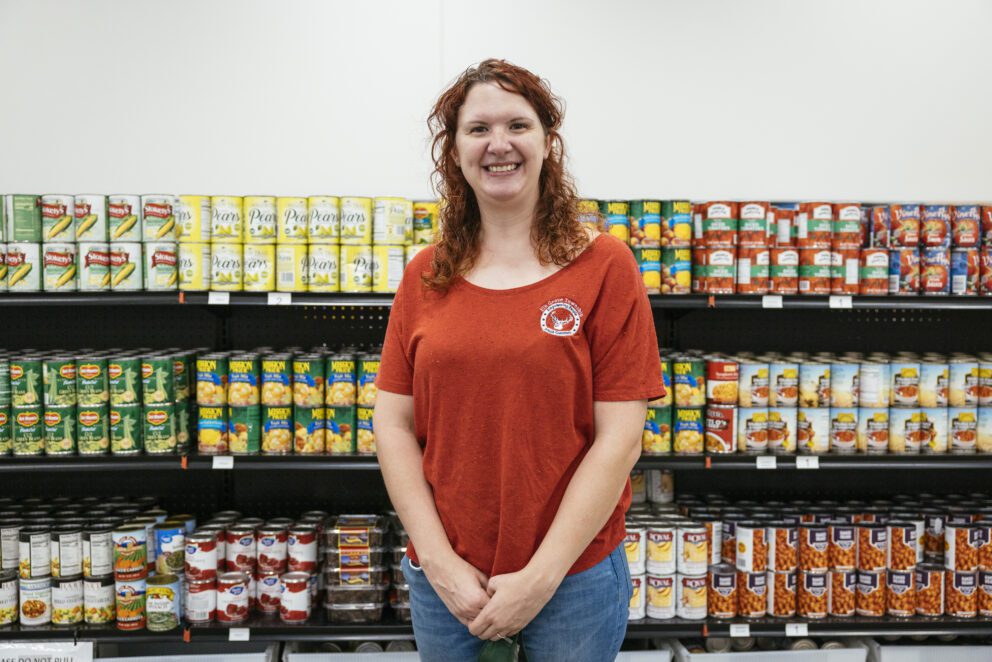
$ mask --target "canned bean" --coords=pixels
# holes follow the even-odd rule
[[[926,616],[942,616],[944,612],[944,569],[938,564],[921,564],[915,567],[914,580],[916,591],[915,610],[917,615]]]
[[[829,567],[829,530],[827,526],[807,524],[799,526],[799,550],[798,563],[801,570],[814,573],[818,572],[822,573],[827,571]]]
[[[974,571],[963,571],[947,570],[945,574],[945,598],[946,602],[945,611],[946,615],[957,618],[973,618],[977,616],[979,587],[978,586],[978,573]]]
[[[857,616],[882,617],[886,611],[886,577],[884,571],[876,572],[858,571]]]
[[[834,569],[853,569],[857,567],[858,531],[856,525],[834,520],[829,525],[828,565]]]
[[[917,562],[917,526],[912,522],[893,521],[887,524],[888,534],[887,561],[886,565],[890,570],[903,571],[913,570]]]
[[[818,619],[827,617],[829,602],[829,575],[824,573],[814,573],[802,570],[798,573],[797,608],[797,615],[801,618]]]
[[[738,596],[738,588],[737,584],[738,574],[732,566],[725,564],[710,567],[708,575],[708,593],[707,597],[708,615],[713,618],[729,619],[737,616]]]
[[[992,571],[983,570],[978,573],[979,592],[978,593],[978,612],[980,616],[987,617],[992,616]]]
[[[955,524],[947,523],[944,527],[944,563],[946,569],[963,572],[970,572],[978,569],[979,561],[979,548],[983,542],[983,531],[979,527],[968,524]]]
[[[765,573],[768,568],[768,542],[764,525],[760,521],[740,521],[736,526],[736,544],[737,552],[735,561],[737,570],[748,573]]]
[[[779,572],[787,572],[794,571],[798,566],[798,529],[794,526],[787,524],[783,521],[769,523],[766,530],[768,542],[768,567],[770,571]]]
[[[796,612],[796,592],[797,574],[793,572],[778,572],[768,571],[766,580],[767,589],[767,615],[774,617],[793,617]]]
[[[886,559],[888,551],[888,530],[884,525],[875,523],[863,523],[858,526],[858,569],[867,572],[879,572],[886,570]]]
[[[891,570],[887,570],[886,593],[887,612],[890,616],[903,617],[909,617],[915,614],[916,601],[914,579],[914,570]]]
[[[76,387],[78,405],[88,407],[106,405],[109,401],[109,384],[107,368],[108,363],[106,358],[94,355],[76,356],[77,376]]]
[[[856,611],[857,582],[858,576],[857,571],[853,569],[832,569],[829,573],[829,580],[830,584],[828,612],[830,616],[839,617],[850,617],[855,615]]]

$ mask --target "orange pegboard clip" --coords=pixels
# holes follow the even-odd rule
[[[180,304],[184,304],[186,303],[185,296],[185,292],[181,291],[179,293],[179,302]]]
[[[190,643],[191,639],[191,632],[189,627],[185,627],[183,631],[183,641],[186,643]]]
[[[712,466],[711,457],[707,456],[705,459],[705,468],[708,469],[712,469]]]
[[[702,636],[704,637],[708,637],[709,633],[707,624],[704,623],[702,627]]]
[[[716,307],[715,296],[713,295],[708,295],[707,307],[711,308],[715,308]]]
[[[188,459],[186,455],[182,455],[184,456],[181,456],[181,467],[184,471],[188,469]]]

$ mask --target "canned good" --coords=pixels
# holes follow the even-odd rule
[[[690,357],[677,357],[672,363],[675,383],[675,404],[679,407],[702,407],[706,402],[706,384],[705,373],[706,365],[704,360]]]
[[[176,397],[173,358],[169,355],[164,356],[154,355],[147,355],[141,358],[141,375],[143,402],[146,406],[155,406],[165,403],[175,402]]]
[[[829,451],[830,410],[822,408],[811,408],[803,407],[797,411],[797,446],[800,452],[807,454],[822,454]]]
[[[829,528],[824,525],[803,524],[798,528],[799,543],[798,548],[799,550],[798,561],[800,570],[815,573],[827,572],[829,566],[829,553],[830,541]]]
[[[142,405],[137,404],[131,405],[115,405],[111,407],[109,416],[110,428],[110,449],[113,455],[135,455],[141,453],[144,447],[144,427],[142,423],[143,415]]]
[[[83,580],[80,574],[72,577],[64,577],[53,579],[51,591],[52,601],[52,613],[51,622],[55,625],[71,625],[83,622],[84,616],[84,609]]]
[[[329,196],[310,196],[308,200],[308,230],[307,235],[311,246],[315,244],[337,244],[340,236],[340,201],[337,197]]]
[[[108,424],[108,417],[106,405],[78,405],[77,410],[77,426],[76,430],[78,451],[80,455],[96,455],[105,454],[110,447],[110,438]]]
[[[148,578],[146,584],[146,596],[147,630],[154,632],[163,632],[175,629],[179,626],[182,612],[181,607],[182,589],[179,577],[167,573]]]
[[[84,578],[103,577],[114,574],[114,555],[113,526],[109,524],[91,524],[82,531],[82,571]]]
[[[316,527],[312,525],[299,523],[289,527],[287,541],[287,567],[290,572],[303,572],[314,573],[317,569],[317,556],[318,548]]]
[[[134,242],[127,243],[112,243],[110,253],[110,266],[111,276],[110,287],[112,291],[140,291],[144,287],[142,264],[142,244]]]
[[[966,248],[962,249],[954,249],[951,253],[950,275],[951,279],[951,294],[958,296],[974,296],[978,294],[980,267],[980,254],[978,248]]]
[[[374,455],[376,452],[375,439],[373,427],[373,408],[363,407],[356,407],[356,453],[361,454]]]
[[[796,612],[796,594],[797,574],[793,572],[776,572],[768,571],[766,580],[768,597],[767,612],[769,616],[778,617],[793,617]]]
[[[667,454],[672,452],[672,412],[670,407],[653,407],[649,402],[644,430],[642,434],[642,452],[646,454]]]
[[[643,574],[646,570],[646,530],[644,526],[627,525],[624,544],[627,561],[631,574]]]
[[[110,254],[110,243],[79,243],[78,248],[78,266],[79,272],[78,287],[80,291],[104,291],[109,289],[111,281]]]
[[[920,245],[924,247],[944,247],[950,245],[952,207],[947,205],[923,205],[921,209]]]
[[[770,370],[769,405],[773,407],[796,407],[799,401],[799,393],[800,369],[797,363],[771,363]]]
[[[799,533],[797,527],[780,522],[773,522],[768,524],[766,531],[766,536],[768,540],[768,570],[776,572],[791,572],[796,570],[798,566]]]
[[[41,244],[37,243],[25,243],[15,244],[11,243],[7,247],[6,257],[7,275],[7,285],[10,292],[37,292],[42,290],[43,277],[43,268]]]
[[[170,241],[175,242],[178,238],[178,231],[176,225],[174,211],[175,195],[141,195],[142,242],[155,242]]]
[[[116,529],[111,533],[114,547],[113,558],[113,570],[115,578],[119,581],[128,581],[142,579],[148,575],[148,539],[147,530],[143,524],[131,524]]]
[[[76,245],[72,243],[45,243],[43,247],[43,290],[48,291],[73,291],[78,289],[78,273],[76,263]]]
[[[371,245],[373,228],[373,202],[371,198],[353,197],[343,197],[339,200],[341,205],[340,222],[340,239],[342,245]]]
[[[186,583],[186,598],[183,611],[185,619],[192,623],[209,623],[216,617],[217,599],[216,580],[212,579],[205,580],[191,580]]]
[[[856,446],[858,419],[858,410],[854,408],[831,408],[830,413],[830,451],[837,453],[853,453],[857,450]]]
[[[18,532],[18,563],[20,580],[28,580],[49,577],[51,573],[51,529],[43,525],[23,526]]]
[[[74,197],[74,235],[76,242],[107,242],[109,238],[107,220],[107,198],[102,195],[81,194]]]
[[[243,572],[229,572],[219,575],[216,581],[216,600],[217,604],[216,617],[219,622],[236,623],[247,619],[249,608],[249,575]]]
[[[739,452],[761,454],[767,452],[769,443],[769,410],[763,407],[742,408],[738,412],[737,439],[737,448]]]
[[[889,293],[904,295],[919,294],[921,287],[920,260],[920,252],[915,248],[894,248],[890,250],[889,273]]]
[[[307,198],[297,197],[278,197],[276,201],[276,216],[278,233],[276,239],[278,244],[282,245],[293,244],[305,244],[307,240],[307,234],[309,222],[309,212]]]
[[[193,195],[180,195],[175,199],[174,210],[175,219],[178,230],[178,242],[183,243],[209,243],[211,239],[211,230],[212,216],[209,196]]]
[[[261,408],[257,405],[250,405],[241,407],[229,406],[227,412],[227,431],[226,440],[230,447],[230,453],[237,455],[252,455],[260,452],[262,435]]]
[[[308,263],[307,267],[309,279],[308,288],[310,292],[337,292],[340,288],[340,249],[339,245],[321,244],[311,244],[308,253]],[[389,273],[393,272],[393,265],[387,265]]]
[[[373,216],[373,243],[377,245],[403,245],[410,244],[413,239],[413,207],[411,202],[401,198],[379,197],[374,199]]]
[[[645,574],[639,575],[631,575],[631,581],[632,589],[631,598],[629,603],[628,620],[639,620],[645,618],[646,612],[645,598],[646,588],[645,586],[646,580]]]
[[[62,241],[71,242],[75,241],[75,230],[73,225],[75,213],[74,208],[74,197],[69,195],[51,194],[41,196],[41,218],[43,241]]]
[[[333,407],[327,406],[325,410],[325,425],[326,451],[331,454],[351,454],[356,451],[353,430],[354,432],[356,420],[356,410],[355,406]]]
[[[47,577],[32,579],[22,577],[19,583],[19,596],[20,610],[19,619],[22,626],[48,625],[52,621],[52,579]]]
[[[146,454],[170,454],[175,452],[177,444],[176,428],[175,405],[170,402],[144,406],[143,427],[143,435]]]
[[[799,403],[801,407],[807,408],[830,407],[831,374],[831,366],[825,363],[805,362],[799,365]]]
[[[921,363],[892,362],[890,368],[891,381],[890,383],[891,407],[919,407],[920,385],[920,377]]]
[[[800,248],[799,253],[799,269],[798,292],[802,295],[825,295],[830,293],[831,287],[831,276],[832,254],[830,250],[826,249]]]
[[[729,246],[724,248],[705,248],[705,272],[706,292],[713,294],[732,294],[736,292],[737,269],[736,265],[737,255],[737,249]]]
[[[829,572],[830,586],[828,612],[830,616],[839,617],[846,617],[855,616],[856,610],[858,572],[852,569],[834,569]]]
[[[949,295],[951,280],[950,273],[950,249],[926,247],[921,249],[921,281],[920,290],[925,295]]]
[[[978,574],[979,591],[978,592],[978,614],[984,617],[992,616],[992,571],[981,570]]]
[[[671,575],[677,570],[676,553],[676,528],[672,525],[652,524],[647,528],[646,535],[647,540],[646,557],[646,570],[650,573],[656,575]]]
[[[153,529],[155,538],[156,552],[155,566],[156,572],[160,575],[178,574],[184,571],[185,563],[185,526],[180,522],[165,522],[154,525]]]
[[[64,524],[54,528],[51,534],[51,575],[58,578],[81,576],[83,572],[82,543],[82,531],[78,526],[71,524]]]
[[[883,296],[889,294],[889,275],[890,261],[888,249],[883,247],[862,248],[860,259],[859,282],[859,294],[869,296]]]
[[[661,249],[657,247],[640,247],[633,248],[635,260],[637,262],[645,288],[648,294],[657,294],[662,293],[662,276]]]
[[[276,291],[276,246],[271,244],[244,244],[243,249],[243,282],[245,291],[262,292]]]
[[[182,243],[178,244],[178,259],[177,268],[179,289],[186,291],[205,291],[211,288],[212,265],[211,250],[211,245],[207,243]]]
[[[244,199],[239,196],[212,196],[210,200],[211,212],[211,221],[210,240],[214,245],[221,244],[239,244],[247,236],[244,227]]]
[[[704,444],[705,420],[703,408],[697,408],[677,407],[674,412],[673,432],[674,436],[674,453],[679,454],[698,454],[703,452]]]
[[[141,207],[141,200],[139,195],[111,195],[107,197],[109,233],[109,240],[114,243],[121,242],[141,242],[142,230],[139,218]]]
[[[705,575],[709,559],[706,530],[704,526],[694,525],[678,526],[677,533],[677,569],[680,574],[687,575]]]
[[[211,258],[210,289],[216,291],[243,291],[243,246],[239,243],[221,243],[215,240],[211,245]]]
[[[43,454],[45,445],[44,440],[43,409],[41,405],[19,407],[15,405],[11,410],[11,416],[13,420],[11,439],[12,452],[16,456],[35,456]]]
[[[766,407],[769,402],[769,365],[764,363],[741,362],[739,366],[740,376],[739,374],[738,404],[742,407]]]
[[[889,408],[861,408],[858,413],[857,426],[857,446],[858,452],[870,454],[883,454],[888,452],[889,444]]]
[[[115,584],[116,620],[118,630],[132,631],[145,629],[147,621],[146,610],[147,585],[145,579],[137,579],[133,580],[117,580]]]
[[[680,574],[676,576],[677,593],[676,598],[676,615],[680,618],[691,620],[698,620],[706,618],[707,610],[707,592],[708,580],[706,574],[696,576]]]
[[[405,256],[404,247],[397,245],[374,245],[372,249],[372,292],[395,292],[398,288],[402,278],[403,270],[405,266]]]
[[[903,204],[905,205],[892,205],[890,210],[891,218],[891,223],[889,239],[891,247],[917,247],[920,242],[920,229],[921,225],[919,205]]]
[[[957,618],[974,618],[978,611],[978,573],[974,571],[963,571],[947,570],[945,574],[945,615]]]
[[[706,408],[705,436],[707,452],[713,454],[730,453],[734,452],[736,441],[737,419],[737,408],[733,406],[717,405],[712,405]]]
[[[84,622],[91,625],[104,625],[113,622],[116,618],[115,581],[113,575],[83,578],[83,585]]]
[[[734,568],[726,563],[710,567],[708,575],[708,584],[707,601],[708,615],[713,618],[727,619],[736,617],[739,599],[738,594],[738,574]]]
[[[957,205],[952,208],[952,246],[962,248],[978,247],[981,243],[981,208],[977,205]]]
[[[736,524],[736,545],[737,549],[735,563],[738,571],[749,573],[765,573],[768,568],[768,547],[767,532],[763,523],[756,521],[743,521]]]
[[[690,248],[662,248],[660,252],[660,293],[678,295],[689,294],[691,290],[692,267],[691,252]],[[642,277],[648,285],[648,276],[642,268]]]
[[[289,454],[292,450],[291,442],[292,436],[291,432],[293,417],[293,406],[262,406],[262,429],[261,450],[262,454]]]
[[[889,364],[885,362],[868,362],[860,364],[858,371],[858,386],[857,390],[858,404],[863,408],[879,408],[888,407],[890,403],[890,375]]]
[[[917,615],[926,616],[942,616],[944,612],[944,569],[936,564],[921,564],[915,567],[914,576],[914,581],[916,597],[915,602],[915,610]]]
[[[797,614],[800,618],[817,619],[825,618],[828,614],[829,608],[829,574],[812,572],[800,570],[797,583]]]

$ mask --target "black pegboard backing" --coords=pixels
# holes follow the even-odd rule
[[[229,476],[222,472],[194,472],[171,470],[165,471],[108,472],[102,473],[78,472],[43,473],[39,472],[19,473],[6,473],[0,476],[0,496],[18,498],[35,497],[50,498],[64,496],[71,497],[94,496],[100,497],[153,495],[160,498],[161,505],[173,514],[187,513],[196,515],[201,522],[214,512],[225,509],[229,499]]]
[[[6,311],[5,321],[0,332],[0,346],[10,349],[31,348],[42,349],[91,347],[97,349],[116,347],[189,347],[214,345],[220,336],[222,319],[203,306],[104,306],[96,304],[83,306],[26,306]]]
[[[308,510],[318,509],[333,513],[354,513],[381,512],[391,508],[382,476],[378,471],[320,471],[293,470],[291,476],[278,472],[236,472],[233,476],[234,482],[228,507],[262,517],[285,516],[292,517]]]
[[[776,500],[802,499],[813,501],[820,499],[889,499],[895,495],[922,493],[938,494],[992,492],[992,483],[987,470],[960,469],[949,471],[922,472],[917,470],[875,472],[871,471],[838,471],[821,469],[817,470],[735,471],[699,470],[679,471],[675,476],[676,495],[721,494],[735,499]]]
[[[227,311],[227,348],[246,348],[260,346],[271,346],[275,347],[294,346],[308,347],[325,344],[330,345],[350,344],[365,348],[381,344],[384,338],[390,308],[386,306],[357,307],[353,306],[232,306]]]
[[[700,309],[688,311],[664,311],[675,319],[673,340],[668,344],[682,349],[695,348],[713,351],[835,351],[897,351],[976,352],[992,350],[992,336],[989,332],[992,313],[978,310],[824,310]]]

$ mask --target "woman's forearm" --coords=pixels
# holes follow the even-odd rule
[[[620,403],[596,403],[597,419],[597,438],[571,479],[550,529],[527,566],[537,581],[547,582],[556,587],[602,528],[616,508],[631,470],[640,456],[641,444],[640,436],[647,404],[633,401]]]

